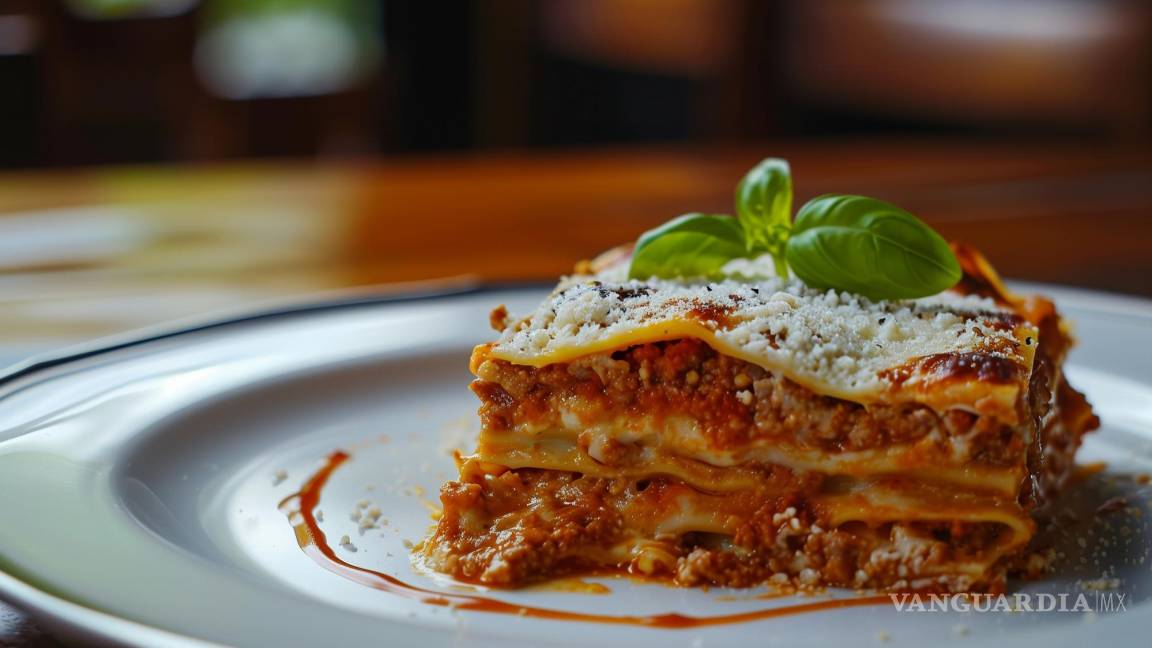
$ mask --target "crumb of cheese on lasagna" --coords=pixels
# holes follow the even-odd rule
[[[614,283],[591,277],[566,279],[530,316],[506,329],[492,348],[492,356],[514,363],[541,366],[636,343],[690,337],[703,339],[719,351],[760,366],[824,394],[863,403],[910,401],[942,406],[999,406],[1010,416],[1017,394],[1026,389],[1038,337],[1037,327],[986,297],[948,293],[912,301],[874,302],[852,294],[809,289],[798,281],[691,283],[657,280]],[[982,388],[972,401],[935,402],[965,397],[964,380],[996,385],[992,395]],[[948,381],[948,389],[930,389],[925,383]]]

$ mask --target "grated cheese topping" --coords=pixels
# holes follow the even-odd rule
[[[1009,405],[1018,390],[1026,387],[1037,339],[1035,327],[990,299],[947,292],[915,300],[873,302],[856,294],[812,289],[797,281],[771,277],[748,281],[625,280],[605,273],[597,276],[581,275],[565,278],[535,312],[507,327],[492,348],[492,356],[515,363],[539,366],[640,343],[697,336],[722,352],[760,365],[822,393],[865,403],[877,400],[898,400],[901,392],[914,401],[934,376],[915,369],[915,360],[945,354],[982,360],[999,359],[1020,368],[1003,397]],[[953,367],[951,383],[987,380],[977,371],[958,371]],[[987,396],[987,389],[970,396]]]

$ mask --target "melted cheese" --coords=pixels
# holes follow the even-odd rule
[[[993,523],[1004,526],[1004,530],[993,547],[986,547],[981,553],[981,561],[970,566],[978,573],[997,558],[1020,548],[1030,540],[1035,530],[1035,523],[1017,502],[1012,499],[958,492],[944,492],[917,482],[904,482],[890,483],[861,480],[852,483],[846,492],[830,495],[821,495],[813,498],[813,505],[821,509],[831,525],[838,526],[851,522],[862,522],[875,526],[895,522],[948,522]],[[950,564],[947,571],[957,571],[957,564]]]
[[[609,281],[607,277],[578,276],[564,280],[535,312],[506,329],[490,350],[491,356],[521,365],[542,366],[643,343],[689,337],[700,339],[719,351],[778,373],[816,392],[864,404],[876,402],[918,402],[940,410],[958,407],[1015,421],[1017,397],[1027,386],[1038,335],[1036,327],[989,299],[948,293],[918,300],[873,302],[852,294],[813,290],[798,282],[771,278],[755,282]],[[1015,369],[1001,380],[991,380],[975,371],[945,375],[917,369],[917,359],[965,355],[992,360]]]
[[[748,466],[763,465],[783,466],[799,474],[813,472],[862,478],[889,476],[900,476],[929,483],[945,484],[972,492],[996,493],[1014,500],[1024,475],[1024,468],[948,461],[946,457],[931,457],[929,453],[932,442],[905,444],[876,449],[830,454],[815,450],[779,444],[759,443],[730,451],[708,450],[665,443],[658,447],[639,445],[627,463],[610,465],[598,461],[576,442],[572,434],[557,430],[526,436],[482,433],[476,452],[479,460],[512,468],[536,468],[580,473],[597,477],[643,478],[657,476],[673,477],[698,489],[715,493],[753,490],[766,486],[764,474]]]

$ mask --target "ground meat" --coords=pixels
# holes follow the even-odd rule
[[[749,587],[769,582],[806,586],[905,588],[915,580],[918,588],[946,591],[1002,589],[1005,570],[998,564],[979,580],[957,579],[940,571],[954,561],[972,558],[996,543],[1004,528],[997,524],[937,523],[890,523],[876,528],[856,523],[832,529],[804,500],[811,487],[800,482],[792,492],[769,497],[753,492],[725,497],[723,514],[730,519],[732,534],[701,533],[661,534],[656,531],[666,521],[673,501],[682,499],[686,486],[664,477],[638,480],[591,478],[572,473],[524,469],[493,473],[465,468],[461,481],[447,483],[442,489],[443,517],[422,550],[432,566],[457,578],[490,586],[520,586],[564,574],[614,571],[667,579],[677,585]]]
[[[919,440],[935,432],[944,432],[942,440],[964,437],[966,450],[990,463],[1017,463],[1023,449],[1017,430],[993,419],[957,410],[939,414],[922,404],[864,405],[822,395],[753,364],[718,353],[700,340],[685,339],[634,346],[625,350],[537,368],[491,359],[481,362],[473,389],[483,402],[480,412],[486,430],[513,430],[522,425],[541,427],[561,425],[559,412],[575,411],[586,426],[623,416],[681,416],[695,420],[713,448],[743,447],[755,440],[768,440],[831,452],[860,450]]]
[[[448,482],[441,490],[443,513],[435,534],[429,541],[430,555],[440,569],[464,580],[504,586],[529,582],[544,575],[553,576],[570,570],[589,567],[587,547],[611,546],[619,540],[624,526],[620,511],[605,504],[605,496],[624,485],[603,479],[582,479],[578,475],[530,470],[506,471],[499,475],[484,474],[475,481]]]

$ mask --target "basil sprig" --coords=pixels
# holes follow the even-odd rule
[[[747,252],[744,233],[736,219],[730,216],[694,213],[683,215],[643,234],[638,240],[634,249],[630,271],[632,277],[704,276],[709,277],[716,276],[724,265],[730,260],[744,256]]]
[[[792,193],[789,164],[784,160],[769,157],[748,172],[738,185],[736,191],[736,204],[738,217],[745,235],[746,247],[749,253],[769,252],[774,258],[777,274],[784,277],[789,276],[785,259],[785,247],[791,225]]]
[[[946,241],[930,227],[906,211],[885,202],[860,196],[824,195],[807,202],[791,222],[792,189],[788,162],[770,158],[760,163],[741,180],[736,191],[737,218],[725,215],[686,214],[643,234],[634,248],[629,278],[720,277],[724,265],[735,259],[771,254],[778,276],[787,277],[789,269],[809,286],[857,293],[873,300],[915,298],[934,294],[954,286],[961,277],[961,268]]]
[[[884,299],[913,298],[937,293],[955,285],[961,277],[961,269],[946,241],[932,229],[907,211],[881,201],[861,196],[841,195],[826,195],[814,199],[803,206],[798,213],[786,246],[787,261],[804,283],[817,288],[832,288]]]

